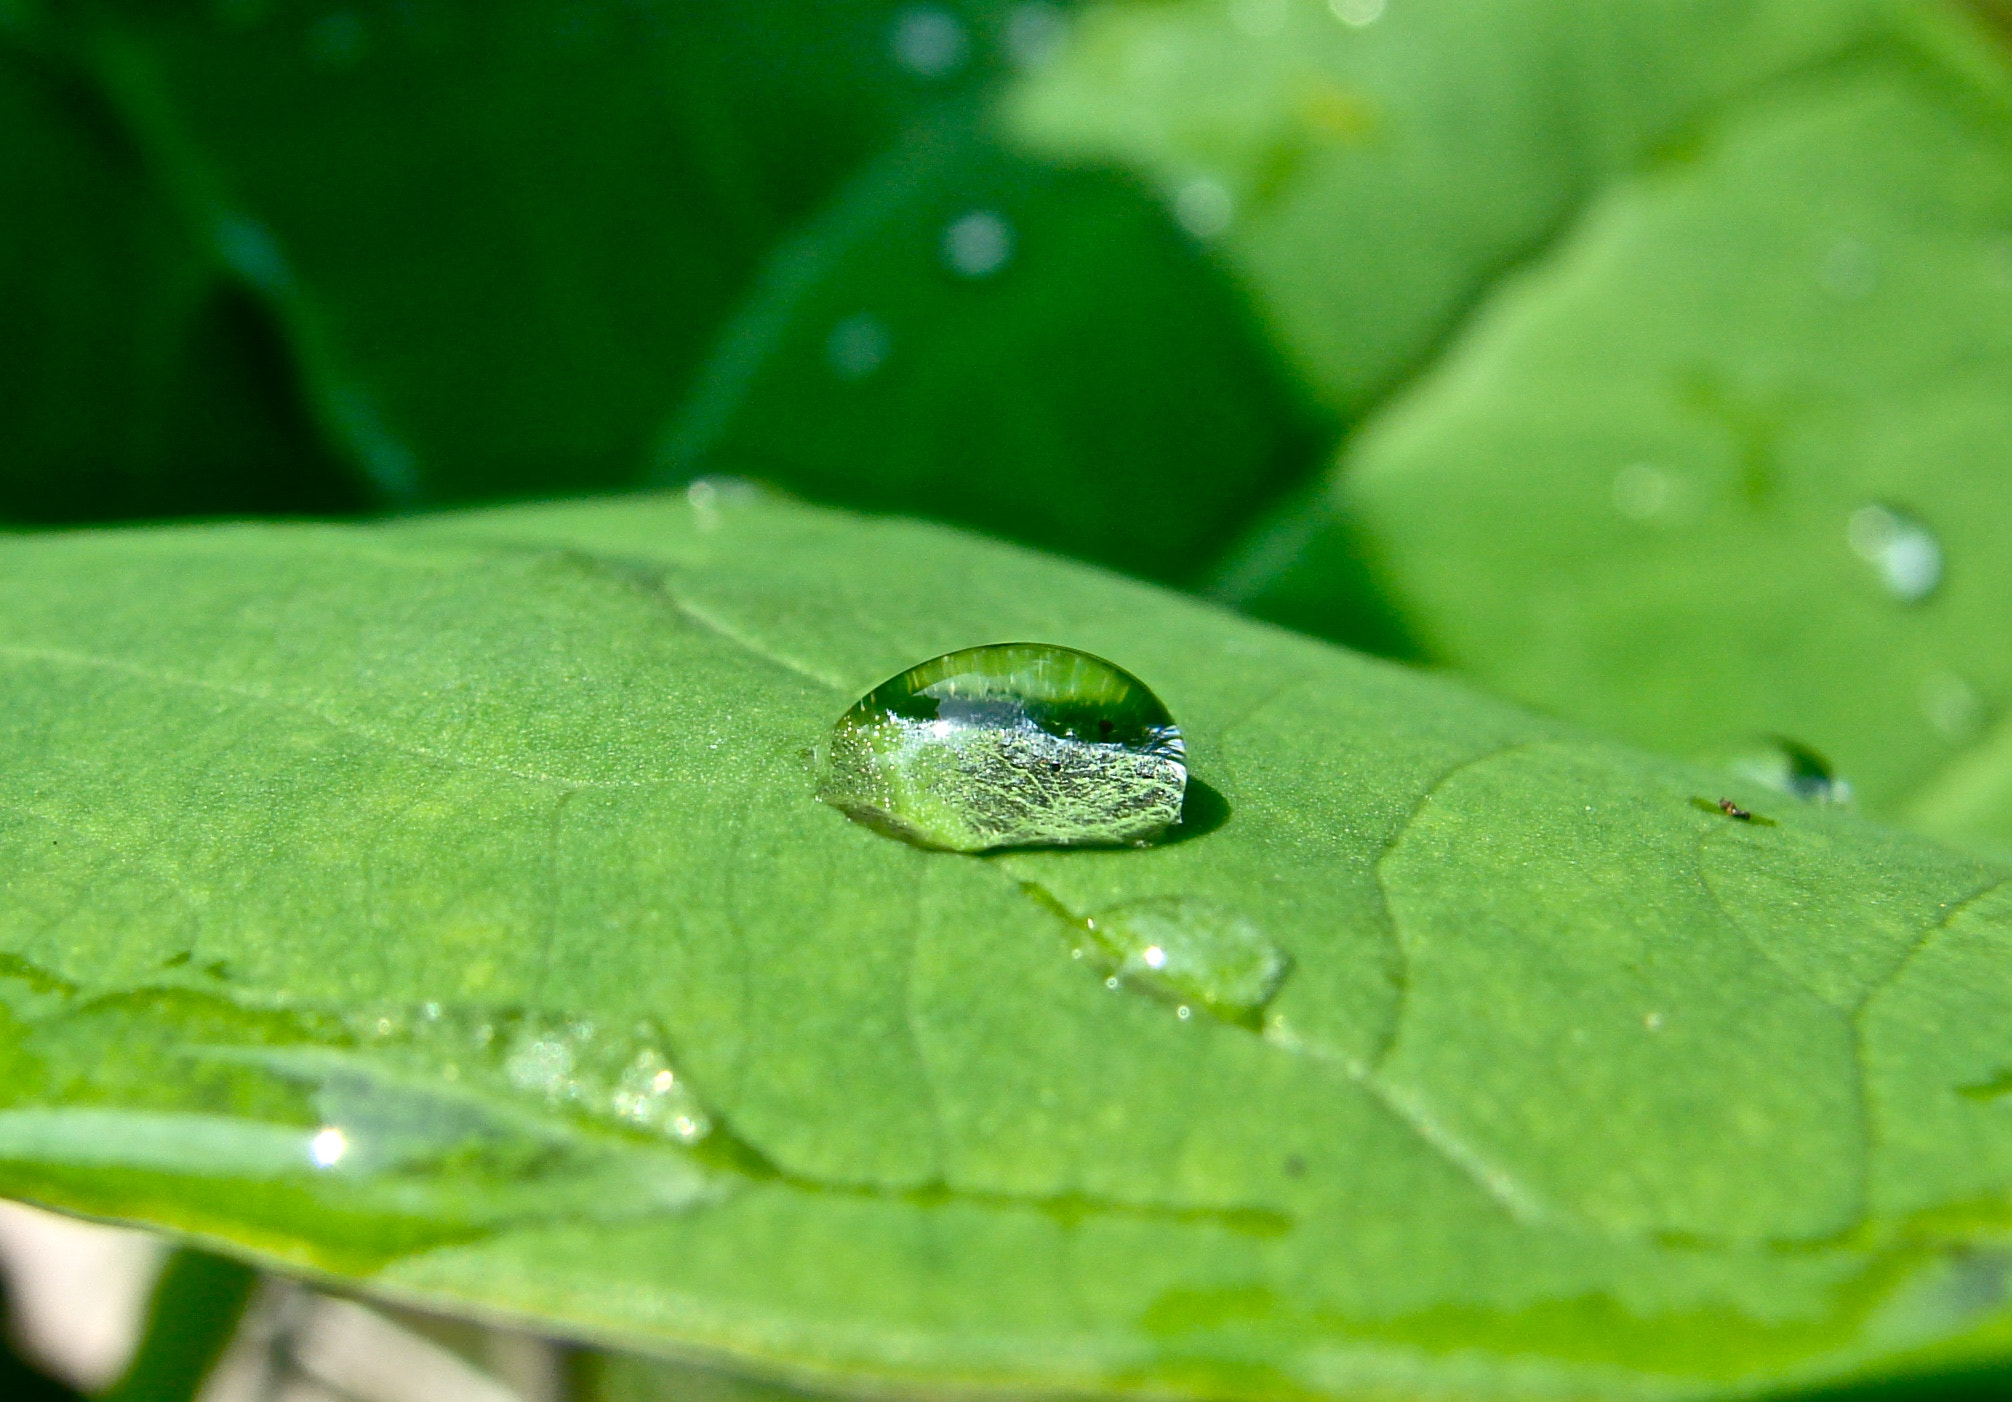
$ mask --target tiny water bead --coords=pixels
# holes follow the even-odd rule
[[[959,650],[920,664],[873,689],[839,719],[830,736],[819,797],[857,820],[925,847],[966,853],[1016,847],[1145,845],[1179,823],[1188,780],[1184,744],[1166,707],[1138,678],[1102,658],[1061,646],[1015,642]]]
[[[1908,513],[1890,505],[1875,503],[1853,512],[1847,521],[1847,539],[1854,552],[1873,567],[1887,592],[1902,603],[1913,604],[1926,600],[1939,587],[1945,567],[1941,542],[1928,526]]]
[[[646,1021],[627,1028],[608,1028],[588,1017],[547,1015],[521,1009],[471,1008],[428,1003],[415,1007],[391,1007],[348,1015],[346,1019],[364,1044],[410,1060],[445,1081],[475,1087],[487,1085],[534,1098],[544,1104],[681,1144],[694,1144],[711,1132],[711,1117],[664,1052],[662,1034]]]
[[[1279,989],[1290,968],[1288,957],[1253,922],[1236,912],[1199,899],[1161,896],[1120,905],[1095,913],[1086,922],[1092,960],[1117,984],[1130,986],[1179,1003],[1183,1017],[1190,1003],[1228,1021],[1252,1026]]]

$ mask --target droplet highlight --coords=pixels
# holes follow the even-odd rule
[[[1897,507],[1875,503],[1854,511],[1847,521],[1847,539],[1853,551],[1874,568],[1886,592],[1907,605],[1922,602],[1932,595],[1943,580],[1944,556],[1939,539],[1923,522]]]
[[[952,222],[945,231],[942,250],[945,264],[959,276],[972,279],[987,278],[1001,271],[1012,257],[1014,241],[1012,229],[1002,216],[991,210],[979,210],[967,214]]]
[[[874,373],[886,360],[891,347],[891,339],[885,324],[869,314],[859,314],[844,319],[835,326],[827,341],[827,358],[833,370],[842,380],[860,380]]]
[[[925,847],[967,853],[1014,847],[1146,845],[1179,823],[1188,779],[1184,743],[1166,707],[1141,680],[1111,662],[1071,648],[1014,642],[959,650],[920,664],[873,689],[838,720],[828,742],[819,798],[869,826]]]
[[[1234,911],[1194,897],[1157,897],[1115,906],[1093,914],[1085,923],[1093,957],[1119,983],[1175,1002],[1182,1017],[1196,1004],[1223,1020],[1253,1027],[1282,984],[1291,966],[1287,955],[1250,920]]]
[[[1183,183],[1175,193],[1173,204],[1176,221],[1192,236],[1201,239],[1212,239],[1226,232],[1234,219],[1234,200],[1227,188],[1219,181],[1209,177],[1198,177]]]
[[[892,38],[892,49],[896,62],[903,68],[919,77],[937,79],[949,76],[962,66],[967,56],[969,41],[965,29],[956,16],[946,10],[931,6],[915,6],[901,12],[896,18]]]
[[[1333,16],[1343,24],[1352,28],[1367,27],[1383,17],[1386,9],[1386,0],[1329,0],[1328,7]]]

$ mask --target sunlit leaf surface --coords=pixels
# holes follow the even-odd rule
[[[1702,1396],[1992,1355],[2005,1330],[2012,924],[1998,869],[1771,792],[1645,757],[1426,679],[1114,578],[925,526],[816,513],[714,485],[694,496],[527,509],[380,528],[245,526],[13,540],[0,548],[1,1188],[34,1201],[166,1227],[397,1297],[814,1381],[1343,1398],[1379,1389],[1453,1398]],[[1165,699],[1214,798],[1180,838],[1146,849],[959,856],[893,841],[817,801],[815,749],[855,697],[912,663],[973,642],[1053,641],[1120,661]],[[1249,924],[1290,966],[1254,1024],[1202,1016],[1081,956],[1088,919],[1169,899]]]

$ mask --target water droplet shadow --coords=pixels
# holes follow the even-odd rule
[[[1229,823],[1233,811],[1231,804],[1221,792],[1206,782],[1190,775],[1185,788],[1180,823],[1150,845],[1155,846],[1171,846],[1211,834]]]

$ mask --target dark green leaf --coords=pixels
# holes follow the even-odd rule
[[[0,547],[0,951],[0,1184],[11,1195],[183,1231],[404,1300],[833,1383],[1278,1397],[1700,1397],[2001,1357],[2008,1332],[2012,922],[2001,871],[1849,817],[1579,737],[1454,688],[1111,577],[925,527],[776,505],[718,489],[693,499],[538,508],[393,528],[226,528],[15,541]],[[1017,636],[1118,659],[1165,698],[1225,811],[1208,830],[1149,849],[959,857],[894,842],[817,801],[813,749],[856,695],[911,663],[962,645]],[[1169,898],[1231,913],[1285,950],[1292,971],[1255,1030],[1134,992],[1073,953],[1086,915]]]
[[[974,526],[1151,577],[1191,581],[1259,505],[1308,465],[1315,437],[1225,283],[1144,193],[1111,175],[1053,170],[1007,153],[962,111],[920,126],[866,171],[809,230],[783,247],[728,333],[664,447],[659,476],[674,483],[708,470],[737,471],[837,504],[915,512]]]
[[[357,500],[317,441],[268,316],[246,292],[219,276],[90,86],[51,54],[8,37],[0,28],[0,300],[0,520],[45,521],[252,511],[293,512],[343,510]]]
[[[275,0],[114,6],[91,43],[110,91],[225,258],[280,305],[323,409],[384,500],[402,502],[586,489],[633,481],[660,424],[764,250],[886,139],[916,102],[994,67],[996,4],[931,12],[948,25],[922,74],[900,66],[902,9],[888,0],[782,0],[698,7],[588,0],[578,4],[372,1],[337,9]]]

